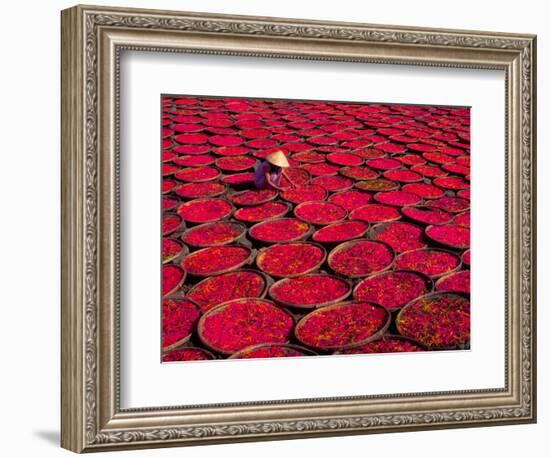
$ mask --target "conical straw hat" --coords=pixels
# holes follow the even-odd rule
[[[280,150],[277,151],[266,156],[266,160],[273,165],[278,166],[284,168],[289,167],[289,163],[284,153]]]

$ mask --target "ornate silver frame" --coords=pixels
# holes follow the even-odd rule
[[[85,6],[78,6],[62,11],[62,401],[61,446],[76,452],[275,439],[535,422],[536,416],[536,316],[535,311],[536,275],[536,166],[535,162],[536,36],[526,35],[237,16]],[[277,57],[505,70],[506,74],[506,242],[507,272],[505,389],[322,399],[147,409],[121,409],[119,403],[118,342],[118,61],[122,49]]]

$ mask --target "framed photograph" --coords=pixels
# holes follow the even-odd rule
[[[62,11],[62,447],[80,452],[536,422],[536,191],[536,36],[529,35],[83,6]]]

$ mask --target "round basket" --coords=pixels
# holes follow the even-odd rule
[[[254,260],[255,251],[248,247],[241,245],[223,245],[212,247],[204,248],[194,252],[185,257],[181,262],[181,266],[186,270],[188,274],[198,277],[212,276],[236,270],[247,264],[249,264]],[[207,271],[205,270],[201,272],[189,266],[190,260],[200,257],[209,258],[215,254],[217,254],[220,259],[225,259],[227,262],[227,257],[232,249],[237,247],[248,252],[248,256],[239,256],[233,265],[216,268]]]
[[[162,216],[162,235],[167,236],[184,230],[186,226],[184,221],[178,214],[169,212],[165,212]],[[165,222],[168,227],[165,228]],[[168,224],[168,220],[170,223]]]
[[[392,222],[400,220],[402,216],[397,208],[381,204],[375,204],[368,204],[357,208],[350,212],[349,217],[350,220],[358,220],[366,222],[370,224]],[[376,216],[376,211],[380,211],[384,212],[384,216],[380,215]]]
[[[449,224],[445,225],[430,225],[425,230],[426,236],[439,245],[453,249],[461,250],[470,248],[470,228],[454,224]],[[451,235],[455,234],[458,238],[454,240],[445,240],[441,235],[446,232]]]
[[[225,245],[237,242],[246,234],[246,226],[243,224],[231,221],[217,221],[219,222],[204,223],[191,228],[181,235],[181,239],[189,246],[197,248]],[[222,226],[229,226],[233,229],[232,234],[228,234],[227,237],[220,241],[216,242],[211,240],[210,242],[206,241],[202,242],[193,239],[193,235],[202,232]]]
[[[255,207],[245,207],[237,209],[232,217],[246,224],[253,224],[284,217],[292,208],[291,204],[287,202],[268,202]],[[262,210],[269,208],[267,207],[273,208],[273,212],[262,215]],[[274,210],[277,206],[281,210]],[[262,209],[259,207],[265,207]]]
[[[201,309],[205,311],[216,306],[234,299],[240,299],[246,297],[254,297],[264,299],[270,287],[274,282],[273,278],[260,271],[252,269],[240,269],[233,271],[218,275],[209,277],[202,280],[193,286],[187,293],[186,297],[198,304]],[[233,288],[223,288],[222,285],[214,290],[226,295],[227,298],[222,298],[218,301],[212,302],[210,299],[207,303],[204,297],[200,298],[200,292],[202,288],[208,285],[209,290],[213,289],[211,285],[222,278],[225,279],[234,278],[246,273],[256,275],[261,278],[262,284],[257,294],[250,294],[250,289],[246,289],[241,293]],[[242,288],[243,282],[241,281],[237,286]],[[229,291],[229,297],[227,294]],[[230,295],[236,295],[233,297]]]
[[[430,350],[443,350],[464,349],[469,347],[470,316],[469,301],[469,296],[458,293],[434,292],[415,299],[401,309],[395,320],[396,328],[400,334],[417,340],[424,345]],[[413,335],[412,331],[408,332],[407,327],[404,322],[408,314],[412,313],[411,311],[427,301],[434,301],[438,299],[446,300],[457,299],[468,302],[468,331],[467,329],[468,339],[463,334],[458,341],[453,343],[437,342],[430,341],[430,337],[438,337],[433,335],[433,323],[438,323],[442,320],[436,318],[424,305],[420,311],[415,312],[416,317],[420,314],[426,315],[426,324],[423,328],[418,322],[414,327],[421,333],[417,336]],[[448,305],[442,312],[449,313],[452,309]],[[458,323],[457,317],[453,316],[451,320],[454,323]],[[462,333],[466,333],[464,323]],[[432,330],[432,335],[428,334]],[[457,332],[452,334],[456,336]]]
[[[424,205],[419,205],[417,206],[411,206],[403,207],[401,211],[404,216],[409,220],[424,225],[434,225],[447,224],[453,220],[452,215],[441,209]],[[426,216],[428,215],[434,215],[434,217]]]
[[[298,204],[313,201],[321,201],[326,199],[328,195],[328,191],[321,186],[317,185],[308,184],[285,190],[281,194],[281,198],[291,203]],[[310,192],[311,194],[305,198],[302,192]]]
[[[438,279],[435,284],[435,290],[442,292],[453,292],[466,294],[470,294],[470,270],[461,270],[443,276]],[[466,276],[468,282],[453,286],[449,286],[449,280],[456,280],[458,277],[463,282]]]
[[[382,241],[391,246],[396,253],[399,253],[424,248],[427,246],[427,242],[425,238],[423,228],[415,224],[407,222],[398,221],[396,222],[386,222],[377,224],[372,227],[369,232],[369,238],[378,241]],[[387,230],[395,227],[408,228],[412,231],[416,232],[412,237],[405,240],[399,237],[399,234],[388,234]]]
[[[187,222],[191,224],[201,224],[210,222],[226,220],[231,217],[235,209],[232,203],[225,199],[217,198],[206,198],[202,199],[195,199],[182,203],[178,208],[178,215],[182,217]],[[226,207],[225,213],[221,213],[218,215],[210,215],[206,214],[202,217],[199,217],[190,215],[184,216],[186,211],[194,206],[202,205],[203,203],[206,209],[208,202],[215,202]]]
[[[437,248],[424,248],[402,253],[395,258],[394,263],[394,268],[398,270],[411,270],[417,272],[423,273],[433,279],[437,279],[441,276],[460,270],[462,263],[460,256],[453,252],[448,250]],[[444,253],[447,259],[453,258],[456,262],[455,267],[446,271],[435,273],[429,273],[433,271],[418,270],[418,268],[414,268],[410,263],[404,264],[404,259],[411,257],[418,256],[421,258],[425,257],[424,254],[428,252]],[[419,258],[418,262],[423,264],[426,262]]]
[[[321,201],[309,201],[297,205],[294,209],[294,215],[299,219],[308,223],[315,225],[324,225],[333,224],[345,220],[348,214],[347,210],[343,207],[337,204],[331,202]],[[340,213],[337,217],[331,218],[326,216],[313,219],[309,218],[303,214],[305,208],[313,206],[324,207],[331,207]],[[319,212],[315,213],[318,214],[323,210],[319,209]]]
[[[281,243],[260,249],[256,257],[256,264],[259,269],[272,276],[278,278],[291,278],[313,272],[318,270],[324,262],[326,258],[326,251],[322,245],[310,242],[289,242],[285,243]],[[315,263],[308,267],[304,266],[303,270],[294,273],[284,272],[272,269],[266,266],[266,257],[276,251],[280,251],[282,248],[289,247],[293,248],[298,246],[316,247],[319,251],[319,256]],[[281,259],[281,263],[285,263],[286,267],[293,260],[278,253]]]
[[[174,264],[168,263],[170,264],[163,264],[162,269],[162,283],[161,281],[162,296],[165,297],[170,295],[176,292],[186,280],[187,272],[180,267]],[[176,278],[172,278],[173,275]]]
[[[329,267],[336,273],[349,278],[360,278],[368,276],[378,272],[382,272],[390,269],[395,258],[394,250],[387,244],[383,242],[366,239],[356,239],[341,244],[335,247],[329,254],[327,259]],[[380,262],[380,266],[375,267],[373,270],[354,273],[350,273],[349,270],[345,272],[335,266],[335,258],[342,252],[350,249],[356,245],[365,243],[372,244],[373,248],[374,246],[385,247],[384,251],[389,255],[391,259],[388,263]],[[362,255],[360,259],[365,259]]]
[[[285,278],[273,283],[269,289],[269,295],[275,302],[288,307],[299,309],[312,309],[326,306],[341,302],[347,298],[352,293],[352,285],[351,281],[334,275],[323,273],[313,273],[294,278]],[[306,283],[310,283],[309,288],[310,292],[318,292],[325,289],[327,284],[323,285],[323,279],[329,279],[330,281],[337,282],[344,286],[345,290],[340,293],[335,292],[332,298],[327,300],[319,300],[316,302],[295,302],[282,298],[280,294],[276,290],[284,288],[289,285],[294,283],[296,288],[299,288],[305,295],[309,292]]]
[[[206,182],[202,183],[184,183],[177,187],[174,191],[178,196],[184,199],[200,199],[218,197],[223,195],[227,190],[226,185],[216,182]]]
[[[259,190],[253,189],[255,190],[249,190],[241,191],[226,195],[233,205],[242,207],[255,206],[268,202],[275,200],[278,196],[278,192],[274,190],[268,189],[263,189]],[[265,197],[259,197],[254,200],[248,201],[243,200],[244,196],[252,196],[256,195],[260,196],[265,195]]]
[[[181,182],[186,182],[199,183],[217,180],[221,177],[221,171],[215,167],[209,166],[204,166],[202,167],[189,167],[181,170],[174,175],[174,178]],[[200,176],[200,171],[204,172],[204,176]],[[195,176],[192,176],[194,172]]]
[[[165,296],[162,302],[162,341],[163,343],[162,352],[168,352],[177,348],[188,342],[194,331],[201,313],[200,309],[197,304],[178,293],[177,295]],[[174,318],[179,321],[175,324],[174,329],[167,329],[168,322],[170,318]],[[177,316],[179,307],[187,307],[184,316]],[[174,304],[173,309],[169,311],[169,301]],[[182,327],[181,319],[188,320]],[[167,332],[171,333],[167,337]],[[167,344],[166,340],[170,341]]]
[[[352,301],[348,301],[320,308],[313,311],[301,318],[297,324],[295,330],[295,337],[305,346],[328,352],[328,351],[341,350],[362,345],[377,339],[383,335],[389,327],[391,320],[391,313],[384,307],[378,304]],[[313,342],[306,337],[304,330],[306,326],[311,325],[312,320],[320,320],[324,316],[334,315],[337,317],[339,312],[343,313],[346,309],[353,308],[366,308],[367,304],[372,310],[376,309],[380,317],[376,317],[380,323],[374,327],[373,332],[366,336],[359,338],[355,341],[347,343],[343,341],[330,343]],[[351,327],[351,318],[346,321],[346,317],[337,319],[337,324],[343,328],[342,332],[348,331]],[[364,323],[359,327],[364,330]],[[325,330],[323,326],[320,331]]]
[[[394,191],[398,190],[400,186],[399,183],[388,180],[384,178],[377,178],[364,181],[359,181],[355,183],[355,188],[365,191],[372,192],[381,192]]]
[[[374,199],[377,203],[397,207],[402,207],[407,206],[418,205],[422,202],[422,198],[414,193],[402,191],[383,191],[375,194]]]
[[[293,218],[281,218],[277,219],[272,219],[258,223],[249,228],[248,233],[252,239],[262,244],[290,242],[307,239],[312,233],[314,229],[312,225],[306,222]],[[295,223],[306,226],[305,230],[301,234],[291,237],[282,239],[273,237],[269,238],[263,238],[256,233],[267,226],[275,226],[279,229],[276,233],[280,234],[282,229],[278,227],[284,225],[286,222],[291,223]]]
[[[179,240],[170,238],[163,238],[162,243],[162,249],[163,251],[162,256],[162,260],[163,264],[171,262],[177,262],[177,260],[185,256],[190,252],[187,246]],[[165,255],[164,254],[164,241],[168,241],[173,243],[179,245],[179,249],[177,252]]]
[[[207,337],[205,328],[209,319],[218,314],[223,313],[232,308],[238,307],[239,304],[255,303],[256,305],[244,308],[256,309],[260,306],[264,307],[265,311],[269,310],[283,318],[289,323],[288,331],[277,332],[277,337],[267,335],[263,336],[257,336],[255,340],[269,339],[255,343],[257,344],[280,343],[288,343],[295,324],[294,317],[288,312],[277,306],[272,302],[264,299],[250,298],[242,298],[223,303],[209,310],[200,317],[197,327],[197,333],[200,340],[206,347],[219,354],[226,355],[230,355],[254,344],[243,345],[242,348],[236,348],[239,344],[235,344],[232,348],[222,348],[220,344]],[[223,327],[224,337],[228,337],[232,333],[244,340],[246,332],[251,333],[258,330],[259,333],[266,332],[266,328],[260,329],[254,329],[253,323],[244,329],[238,329],[236,332],[232,327],[239,326],[243,327],[242,320],[234,319],[228,319],[228,323]],[[261,325],[262,323],[256,320],[255,323]],[[247,340],[253,340],[252,337]],[[265,313],[261,315],[265,316]]]
[[[312,236],[312,240],[318,243],[322,243],[328,246],[332,246],[337,244],[355,239],[364,237],[369,229],[370,225],[364,221],[357,220],[353,221],[343,221],[325,226],[317,230]],[[346,226],[352,226],[356,228],[356,232],[347,235],[342,233],[342,229]],[[337,237],[330,238],[328,234],[338,234]]]
[[[376,179],[380,177],[380,172],[372,170],[365,166],[359,166],[361,167],[353,166],[342,167],[339,171],[340,175],[353,179],[357,181],[364,180],[371,180]]]
[[[426,275],[422,273],[409,270],[390,270],[372,275],[363,279],[354,286],[353,293],[354,300],[372,302],[382,305],[392,312],[400,309],[415,298],[432,292],[434,287],[434,283],[432,279]],[[386,278],[397,274],[410,274],[422,281],[424,286],[423,291],[413,297],[405,297],[398,302],[396,306],[390,306],[389,302],[395,303],[398,293],[394,290],[384,290],[377,282]],[[360,294],[368,283],[373,283],[374,294]],[[400,294],[404,295],[403,291],[399,290]]]

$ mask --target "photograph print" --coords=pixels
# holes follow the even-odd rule
[[[456,350],[468,350],[470,345],[470,107],[175,95],[161,96],[162,189],[162,302],[162,362],[255,358],[303,357]]]

